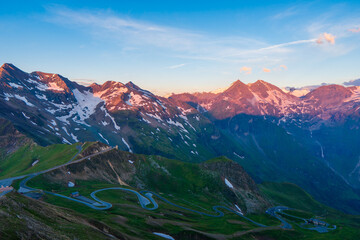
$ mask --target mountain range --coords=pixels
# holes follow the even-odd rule
[[[323,85],[310,90],[300,98],[292,91],[287,92],[267,82],[259,80],[254,83],[246,84],[238,80],[222,91],[212,92],[174,94],[166,98],[158,96],[129,82],[125,84],[119,82],[109,81],[102,84],[95,84],[85,87],[58,74],[38,72],[27,73],[11,64],[3,64],[0,69],[0,116],[3,122],[12,124],[17,137],[7,141],[18,143],[28,138],[43,146],[59,143],[69,144],[88,141],[99,141],[126,151],[143,154],[159,155],[188,162],[202,162],[214,157],[225,156],[241,164],[256,182],[272,181],[279,182],[285,181],[294,183],[305,189],[319,201],[348,213],[360,213],[360,132],[359,128],[360,86],[345,87],[340,85]]]

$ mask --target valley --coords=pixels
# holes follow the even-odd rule
[[[2,2],[0,9],[0,116],[0,240],[310,240],[360,240],[360,83],[359,66],[360,44],[360,1],[349,0],[283,1],[163,1],[16,0]]]
[[[158,225],[149,228],[153,231],[177,238],[181,236],[197,237],[201,239],[235,239],[266,235],[275,229],[283,229],[287,231],[294,228],[298,235],[303,231],[312,231],[293,222],[293,217],[281,214],[286,219],[277,220],[264,212],[270,204],[267,199],[274,199],[278,203],[284,203],[295,208],[296,201],[287,202],[282,199],[263,197],[270,194],[266,191],[259,191],[256,186],[245,172],[241,173],[244,179],[235,180],[240,176],[231,174],[222,177],[214,173],[207,175],[193,173],[195,165],[178,161],[164,159],[157,157],[139,155],[108,148],[102,143],[85,143],[86,148],[75,154],[72,161],[62,165],[53,167],[46,171],[31,173],[28,178],[16,179],[14,185],[19,193],[7,193],[11,197],[22,193],[24,197],[32,191],[40,193],[42,201],[68,208],[85,215],[90,219],[95,218],[108,228],[106,235],[111,238],[130,239],[137,239],[132,232],[132,237],[121,234],[117,231],[123,232],[126,225],[127,231],[135,226],[136,232],[149,239],[157,239],[155,235],[148,232],[148,222],[143,225],[138,225],[133,222],[128,224],[122,223],[117,227],[113,225],[111,218],[105,217],[109,213],[113,216],[118,214],[122,215],[125,211],[128,216],[137,213],[138,222],[148,216],[156,222],[163,221],[168,221],[170,225],[177,222],[175,230],[167,225]],[[294,196],[304,198],[304,206],[296,206],[303,210],[297,210],[291,213],[299,216],[319,214],[334,223],[333,215],[338,211],[328,209],[301,191]],[[216,234],[203,232],[212,222],[226,224],[228,230],[230,222],[240,222],[249,226],[241,231],[238,226],[233,234],[225,233],[218,229]],[[233,165],[232,161],[220,158],[202,163],[204,169],[221,169],[223,165]],[[342,230],[345,226],[340,223],[340,231],[333,227],[329,227],[329,232],[320,234],[333,234],[332,231],[339,231],[334,235],[350,233]],[[128,176],[130,168],[134,168],[134,164],[137,171],[151,171],[147,174],[138,172],[134,175],[135,179]],[[167,181],[150,181],[149,174],[154,178],[163,177],[170,179]],[[127,184],[136,185],[153,191],[143,190],[137,190]],[[68,196],[74,192],[80,192],[82,199]],[[70,179],[75,183],[75,187],[70,187],[66,184]],[[251,202],[248,194],[252,194],[258,200]],[[94,172],[88,175],[81,174],[84,170]],[[192,176],[204,176],[196,181]],[[129,207],[136,212],[126,212]],[[238,209],[248,213],[244,216]],[[179,182],[183,182],[180,187],[175,187]],[[203,227],[198,227],[197,222],[202,223]],[[109,160],[115,164],[105,164]],[[297,189],[295,185],[287,189]],[[119,177],[123,183],[119,186]],[[203,183],[197,183],[204,177]],[[220,191],[215,196],[212,192]],[[219,202],[225,206],[218,206]],[[272,208],[266,211],[270,213]],[[227,185],[224,179],[228,181]],[[252,207],[256,206],[257,210]]]
[[[175,94],[167,98],[157,96],[130,82],[126,84],[110,81],[100,85],[82,86],[60,75],[37,72],[27,73],[10,64],[4,64],[0,70],[0,139],[0,185],[11,186],[15,189],[1,195],[1,201],[22,201],[29,205],[50,204],[48,210],[59,213],[60,209],[72,209],[70,227],[79,219],[99,235],[93,239],[158,239],[164,234],[175,239],[292,239],[296,237],[303,239],[351,239],[358,234],[360,203],[357,150],[359,116],[355,110],[359,103],[357,88],[332,87],[322,86],[299,98],[263,81],[247,84],[237,81],[222,92],[212,93]],[[32,221],[38,221],[51,232],[65,233],[50,224],[42,214],[21,212],[30,220],[19,224],[24,228],[32,227]],[[335,102],[325,101],[335,93],[339,96]],[[80,231],[75,236],[80,239],[87,239],[86,234]],[[24,232],[14,231],[15,237]],[[41,230],[36,237],[44,236]]]

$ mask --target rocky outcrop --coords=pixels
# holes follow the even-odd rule
[[[23,134],[18,131],[11,123],[10,121],[0,118],[0,160],[19,149],[20,147],[25,145],[26,144],[32,144],[33,142],[32,140],[28,138]]]
[[[236,194],[244,204],[247,209],[241,209],[247,213],[251,213],[264,211],[270,205],[268,201],[260,192],[255,182],[243,168],[237,163],[228,159],[224,158],[219,158],[202,163],[201,167],[212,172],[219,174],[221,178],[225,183],[230,183],[232,187],[227,186]]]
[[[10,193],[5,196],[0,198],[0,239],[42,239],[46,240],[89,239],[126,239],[122,234],[115,231],[112,232],[110,228],[101,222],[83,216],[69,209],[65,209],[39,201],[33,200],[16,193]],[[109,232],[116,236],[109,237]]]

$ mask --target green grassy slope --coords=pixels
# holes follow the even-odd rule
[[[355,239],[360,233],[360,217],[343,214],[316,201],[307,193],[296,185],[288,183],[264,183],[259,186],[260,192],[275,205],[284,205],[297,209],[290,213],[297,216],[316,217],[339,227],[335,230],[328,233],[319,233],[301,228],[296,225],[297,221],[290,220],[295,230],[284,230],[278,227],[280,222],[263,211],[248,215],[251,219],[273,227],[269,228],[260,228],[232,213],[227,213],[223,218],[213,218],[201,215],[175,207],[155,198],[159,204],[159,208],[153,211],[149,211],[141,208],[135,195],[119,191],[106,191],[96,194],[99,198],[114,204],[111,209],[103,211],[94,210],[84,205],[50,195],[45,194],[43,201],[83,214],[88,221],[115,236],[124,236],[135,239],[160,239],[151,233],[155,231],[169,234],[176,239],[348,239]],[[33,178],[27,185],[34,187],[63,194],[67,196],[72,192],[79,191],[83,196],[90,197],[90,193],[95,190],[110,187],[124,187],[117,183],[117,175],[131,186],[125,187],[139,190],[145,189],[154,191],[174,203],[196,210],[213,214],[212,206],[221,205],[233,207],[236,202],[241,208],[245,209],[244,195],[240,195],[240,190],[232,191],[224,182],[224,177],[228,178],[236,188],[246,189],[245,180],[236,178],[237,174],[233,174],[234,162],[224,157],[213,159],[201,164],[188,163],[156,156],[139,155],[121,151],[114,150],[78,163],[73,164]],[[68,161],[77,151],[75,146],[54,145],[53,148],[35,148],[31,151],[22,150],[23,156],[36,156],[52,160],[43,168],[62,161]],[[83,154],[87,155],[102,144],[87,143]],[[20,162],[12,162],[20,165],[20,172],[31,171],[21,164],[19,152],[13,158]],[[67,182],[70,178],[77,185],[73,188],[67,188]],[[84,232],[79,231],[74,233],[80,239],[84,238]],[[92,239],[103,239],[101,235],[93,235]],[[255,191],[250,183],[246,187]],[[6,234],[15,234],[11,231]]]
[[[232,158],[237,161],[259,182],[267,181],[272,182],[290,182],[294,183],[302,188],[312,195],[315,199],[327,205],[345,212],[356,214],[360,213],[360,196],[339,176],[335,173],[325,164],[323,159],[311,152],[305,144],[308,140],[306,141],[289,132],[281,126],[277,124],[279,120],[268,117],[252,116],[241,114],[229,119],[227,119],[217,122],[217,126],[223,130],[224,134],[231,136],[245,149],[247,154],[243,159]]]
[[[290,213],[300,217],[316,217],[332,224],[337,225],[337,229],[328,233],[321,233],[300,228],[295,224],[299,222],[289,218],[290,223],[294,226],[294,230],[284,230],[277,227],[280,223],[275,219],[264,213],[248,215],[252,219],[274,227],[266,229],[259,228],[233,214],[229,213],[222,218],[212,218],[192,213],[175,207],[158,200],[160,208],[152,212],[141,208],[135,196],[121,191],[107,191],[99,193],[98,197],[113,204],[113,208],[105,211],[95,211],[83,205],[47,195],[45,201],[81,212],[92,218],[105,223],[115,231],[119,231],[141,239],[156,239],[150,232],[157,231],[169,234],[177,239],[217,239],[355,239],[360,233],[360,218],[356,216],[345,215],[318,202],[296,185],[287,183],[264,183],[259,186],[260,190],[271,200],[274,205],[284,205],[297,209]],[[154,190],[159,191],[160,195],[175,203],[201,211],[210,212],[213,205],[232,204],[226,200],[214,195],[222,187],[215,187],[205,192],[204,188],[205,180],[200,169],[192,170],[193,164],[183,163],[178,167],[175,160],[157,159],[153,156],[145,158],[147,170],[140,170],[146,178],[153,177],[146,184]],[[102,181],[92,181],[76,180],[77,186],[70,189],[56,182],[52,183],[44,176],[39,176],[30,182],[32,186],[39,186],[68,195],[74,191],[78,191],[83,195],[89,197],[90,193],[96,189],[120,185],[106,183]],[[210,160],[210,162],[229,161],[225,159]],[[169,177],[161,176],[166,172],[170,173]],[[181,178],[183,182],[174,182]],[[156,167],[153,162],[158,163]]]
[[[14,153],[4,159],[5,160],[0,161],[0,178],[4,178],[18,176],[22,175],[36,172],[52,168],[52,167],[60,165],[70,160],[78,151],[76,148],[77,144],[72,145],[60,144],[51,145],[47,147],[39,146],[35,144],[28,144],[18,149],[15,153]],[[40,161],[33,167],[32,164],[36,160]]]
[[[321,212],[326,211],[330,211],[334,212],[336,211],[314,200],[312,196],[296,185],[291,183],[281,183],[267,182],[260,185],[260,190],[274,202],[275,204],[282,205],[293,208],[320,214]]]
[[[287,218],[295,228],[295,231],[291,232],[287,231],[273,231],[273,230],[255,234],[254,237],[260,238],[264,236],[276,239],[339,239],[348,240],[357,239],[360,235],[360,216],[352,215],[348,215],[320,203],[313,199],[313,197],[295,184],[287,183],[275,183],[267,182],[259,185],[260,190],[272,201],[274,205],[285,205],[296,210],[287,211],[293,215],[300,217],[309,218],[313,217],[324,220],[330,224],[337,226],[337,229],[326,233],[319,233],[301,228],[295,224],[302,222],[291,218]]]

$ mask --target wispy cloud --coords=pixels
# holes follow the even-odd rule
[[[360,27],[358,28],[354,28],[347,30],[354,33],[359,33],[360,31]]]
[[[240,72],[242,72],[246,74],[247,74],[247,75],[252,73],[252,68],[251,67],[243,66],[240,70]]]
[[[49,7],[48,10],[50,14],[47,19],[49,21],[60,24],[80,27],[85,30],[90,30],[91,33],[100,36],[114,38],[121,42],[133,43],[130,45],[142,45],[146,44],[163,48],[170,48],[176,50],[183,50],[192,49],[193,39],[199,38],[200,35],[187,31],[140,21],[124,17],[117,16],[109,11],[76,11],[64,7],[56,6],[54,7]]]
[[[183,67],[187,65],[188,64],[182,63],[184,64],[173,65],[166,68],[170,69],[175,69]]]
[[[263,68],[263,72],[268,73],[270,73],[272,71],[268,68]]]
[[[271,17],[273,18],[272,19],[278,20],[282,20],[282,19],[290,17],[295,15],[298,14],[299,10],[296,6],[293,6],[288,8],[284,10],[283,10],[275,15]]]
[[[80,84],[85,86],[89,86],[97,81],[93,79],[71,79],[71,80],[76,82]]]
[[[306,40],[301,40],[293,41],[285,43],[278,44],[262,48],[255,50],[258,51],[263,51],[279,48],[285,47],[293,45],[297,45],[301,44],[310,43],[316,42],[316,39],[308,39]]]
[[[287,70],[289,68],[285,65],[280,65],[280,67],[279,65],[280,69]]]
[[[335,36],[329,33],[325,33],[327,32],[323,33],[319,36],[320,37],[316,39],[316,43],[320,44],[324,44],[322,43],[327,42],[331,44],[335,44]]]
[[[255,39],[240,37],[216,37],[183,29],[175,28],[132,19],[128,17],[117,15],[109,11],[78,11],[58,6],[48,8],[48,14],[45,19],[50,22],[70,27],[76,27],[99,38],[108,38],[113,41],[116,41],[123,46],[124,44],[128,48],[137,48],[140,46],[151,46],[151,49],[157,48],[171,51],[173,56],[183,58],[204,60],[211,61],[223,61],[236,62],[245,60],[254,61],[258,61],[261,57],[253,55],[252,56],[246,55],[251,48],[260,48],[267,45],[266,43]],[[232,56],[235,51],[237,54]]]
[[[47,21],[72,27],[76,27],[99,38],[107,38],[119,44],[122,48],[137,49],[143,47],[147,50],[167,50],[162,52],[172,57],[208,61],[228,62],[236,64],[246,64],[257,63],[265,65],[278,65],[298,46],[320,42],[319,38],[312,38],[308,39],[291,41],[272,45],[256,39],[241,37],[216,37],[183,29],[175,28],[137,20],[124,16],[117,15],[110,11],[95,11],[73,10],[63,7],[56,6],[48,8]],[[321,36],[321,42],[335,43],[335,36],[324,32]],[[168,67],[170,69],[175,69],[186,65],[180,64]],[[296,8],[287,10],[286,15],[292,15]],[[279,15],[277,18],[285,17]]]

